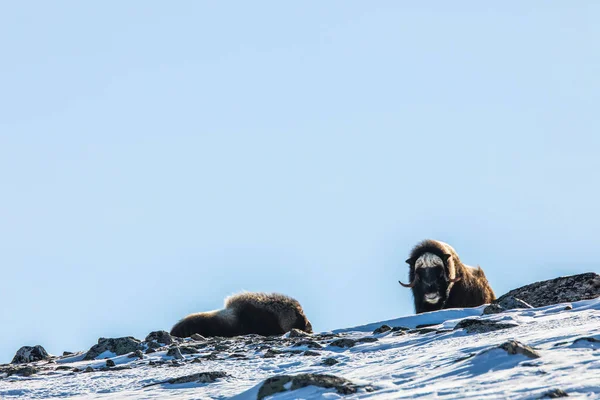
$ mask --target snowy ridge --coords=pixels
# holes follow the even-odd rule
[[[14,375],[0,379],[0,398],[32,398],[158,399],[169,398],[187,399],[232,398],[243,400],[256,399],[264,380],[277,375],[329,374],[344,378],[361,387],[372,387],[373,391],[362,389],[343,397],[388,399],[409,398],[538,399],[550,390],[560,389],[575,398],[600,399],[600,298],[533,309],[514,310],[492,315],[481,315],[483,308],[445,310],[395,319],[308,337],[291,338],[290,333],[278,338],[258,338],[253,336],[227,340],[208,346],[173,363],[166,349],[145,355],[143,359],[104,353],[116,364],[116,369],[106,369],[106,359],[83,361],[83,354],[62,358],[51,364],[52,368],[27,377]],[[279,399],[342,397],[335,389],[310,386],[296,390],[278,393],[268,398]],[[212,371],[224,371],[228,376],[206,383],[190,382],[173,384],[166,382],[172,378]],[[533,348],[540,358],[510,353],[498,346],[510,340],[515,340]],[[465,318],[473,320],[482,331],[455,328]],[[397,329],[375,334],[371,331],[384,324],[394,327],[406,327],[410,330]],[[333,343],[340,339],[351,339],[352,347],[338,347]],[[326,358],[332,358],[339,363],[330,366],[322,364]],[[94,372],[73,372],[72,367],[82,371],[91,366]],[[37,365],[49,365],[45,360]],[[418,326],[433,325],[423,329]]]

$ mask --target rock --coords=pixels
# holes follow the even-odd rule
[[[94,368],[90,366],[89,366],[83,371],[86,373],[94,372]]]
[[[107,359],[106,362],[106,366],[109,367],[115,367],[116,364],[115,363],[112,359]]]
[[[330,345],[331,346],[343,348],[350,348],[356,345],[356,340],[351,339],[347,338],[341,338],[343,339],[338,339],[331,342]]]
[[[122,355],[142,349],[142,342],[132,337],[122,337],[120,338],[101,338],[98,340],[98,344],[94,345],[86,354],[83,360],[93,360],[101,354],[108,351],[117,355]]]
[[[156,351],[156,350],[152,348],[148,348],[145,352],[145,354],[149,354],[157,352]]]
[[[152,386],[162,384],[175,384],[192,383],[190,382],[199,383],[211,383],[215,381],[220,378],[223,378],[229,375],[222,371],[212,371],[210,372],[202,372],[184,376],[175,378],[168,379],[167,381],[158,382],[146,385],[144,387]]]
[[[374,330],[373,333],[374,334],[379,334],[387,332],[392,330],[391,326],[385,325],[385,324],[380,327]]]
[[[370,343],[377,342],[379,339],[372,337],[365,337],[356,340],[356,343]]]
[[[516,297],[507,295],[500,298],[485,308],[483,314],[493,314],[502,312],[507,310],[516,309],[524,309],[533,308],[531,305],[523,301]]]
[[[357,393],[358,389],[362,387],[353,383],[346,379],[332,375],[320,374],[300,374],[295,376],[285,375],[275,376],[264,381],[258,392],[257,399],[261,400],[266,397],[282,392],[290,390],[292,391],[309,386],[315,386],[327,389],[335,389],[338,394],[345,395]],[[373,391],[372,387],[364,387],[368,390]]]
[[[166,355],[172,357],[179,360],[184,359],[184,357],[179,347],[175,346],[176,347],[173,347],[168,350]]]
[[[63,357],[70,356],[74,355],[75,354],[74,352],[64,351],[63,352]]]
[[[290,338],[307,337],[311,336],[309,333],[302,331],[298,329],[294,328],[289,332],[289,336]]]
[[[283,353],[282,351],[275,349],[269,348],[265,353],[263,356],[263,358],[274,358],[278,355]]]
[[[146,339],[145,337],[145,342],[154,342],[162,344],[163,346],[172,344],[174,341],[172,337],[168,332],[162,330],[160,331],[154,331],[147,335]]]
[[[573,306],[571,304],[567,304],[564,309],[564,311],[568,311],[573,309]]]
[[[136,350],[136,351],[129,354],[128,353],[128,358],[134,358],[143,359],[144,357],[144,355],[142,351],[140,350]],[[150,350],[149,348],[148,350]]]
[[[303,353],[304,356],[319,356],[320,354],[319,352],[311,351],[312,350],[308,350]]]
[[[11,364],[15,364],[26,363],[49,359],[51,357],[49,355],[43,347],[39,345],[34,346],[24,346],[19,349],[16,353],[11,362]]]
[[[509,354],[513,355],[517,354],[521,354],[529,358],[535,359],[541,357],[539,353],[531,347],[514,340],[510,340],[497,347],[504,350]]]
[[[554,389],[543,394],[540,398],[541,399],[558,398],[565,397],[569,397],[569,396],[566,392],[561,389]]]
[[[311,349],[322,349],[323,347],[322,345],[315,341],[311,340],[305,340],[293,344],[292,346],[295,347],[305,346]]]
[[[524,302],[534,307],[540,307],[562,303],[568,303],[596,298],[600,296],[600,275],[593,273],[582,274],[564,277],[538,282],[515,289],[498,298],[493,304],[501,304],[506,298],[511,296]]]
[[[29,365],[24,366],[17,366],[19,367],[9,366],[10,367],[0,369],[0,374],[5,373],[7,377],[14,375],[28,377],[35,374],[39,372],[39,369]]]
[[[339,363],[339,361],[332,357],[328,357],[322,361],[322,364],[328,366],[332,366],[338,363]]]
[[[191,335],[191,339],[195,341],[205,341],[206,339],[205,337],[197,333],[195,333]]]
[[[511,328],[519,326],[515,324],[508,324],[490,320],[470,319],[462,319],[454,328],[454,330],[460,329],[464,329],[469,333],[482,333]]]

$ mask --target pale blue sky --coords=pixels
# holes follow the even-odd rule
[[[299,299],[316,330],[327,330],[397,317],[413,312],[411,294],[396,283],[407,275],[404,261],[412,245],[426,237],[449,241],[468,264],[482,264],[497,294],[535,280],[598,269],[599,184],[600,3],[594,1],[420,2],[157,2],[12,1],[0,4],[0,265],[1,271],[0,362],[8,362],[20,345],[42,344],[50,353],[88,349],[100,337],[143,336],[152,330],[167,329],[186,313],[219,308],[225,296],[240,290],[284,292]]]

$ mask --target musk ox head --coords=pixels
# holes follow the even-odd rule
[[[412,289],[415,302],[426,305],[427,310],[434,310],[441,309],[447,300],[452,284],[460,280],[460,277],[454,277],[453,267],[450,254],[440,253],[426,252],[406,260],[410,267],[409,276],[411,281],[408,285],[398,281],[403,286]]]

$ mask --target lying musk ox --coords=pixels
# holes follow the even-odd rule
[[[179,337],[188,337],[195,333],[205,336],[217,336],[230,337],[249,334],[257,334],[266,336],[283,334],[295,328],[312,334],[312,327],[298,301],[290,297],[280,294],[254,293],[246,292],[234,295],[225,299],[225,305],[224,309],[188,315],[174,325],[171,331],[171,335]]]
[[[425,240],[414,247],[406,261],[410,265],[409,274],[410,284],[399,283],[403,286],[412,289],[416,314],[448,308],[474,307],[489,303],[495,300],[495,296],[487,280],[483,271],[480,267],[474,268],[466,265],[461,262],[455,250],[446,243],[434,240]]]

